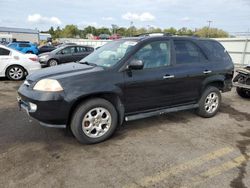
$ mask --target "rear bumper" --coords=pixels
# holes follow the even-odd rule
[[[233,86],[246,89],[250,89],[250,85],[243,84],[238,82],[234,82],[233,85]]]
[[[228,81],[224,81],[224,87],[222,88],[222,92],[228,92],[232,90],[233,85],[231,80],[226,80]]]

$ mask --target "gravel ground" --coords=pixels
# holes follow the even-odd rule
[[[54,129],[42,127],[35,120],[31,119],[24,112],[17,110],[16,91],[21,82],[13,82],[2,79],[0,85],[0,187],[85,187],[90,188],[109,187],[164,187],[197,187],[222,188],[226,187],[241,188],[250,187],[250,137],[250,101],[239,97],[234,90],[223,95],[223,103],[219,113],[213,118],[207,120],[197,116],[191,111],[180,112],[125,123],[110,140],[96,145],[82,145],[77,142],[72,135],[61,129]]]

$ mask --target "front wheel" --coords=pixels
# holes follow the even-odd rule
[[[221,102],[221,94],[218,88],[211,86],[204,91],[201,98],[199,102],[199,107],[197,110],[197,114],[201,116],[202,117],[209,118],[214,116],[218,112]]]
[[[101,142],[107,139],[113,134],[116,129],[117,125],[117,112],[113,105],[108,101],[103,99],[98,98],[96,99],[92,99],[85,102],[80,105],[75,111],[72,118],[71,125],[71,129],[73,133],[76,138],[80,143],[89,144],[93,144]]]
[[[56,66],[58,65],[58,61],[54,59],[52,59],[48,61],[48,65],[49,67]]]
[[[236,90],[239,96],[241,96],[243,98],[250,98],[250,90],[248,89],[241,88],[237,87]]]

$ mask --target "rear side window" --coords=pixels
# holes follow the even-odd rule
[[[0,48],[0,56],[6,56],[10,54],[10,51],[6,49],[2,48]]]
[[[212,61],[216,61],[223,62],[231,61],[231,58],[230,57],[223,46],[219,43],[215,41],[202,41],[202,43],[209,54],[210,57]]]
[[[77,53],[83,53],[87,51],[85,47],[79,46],[77,46],[76,49],[77,49]]]
[[[200,48],[193,43],[189,41],[175,40],[177,41],[174,41],[176,56],[176,64],[185,64],[200,63],[204,60],[206,59],[202,52],[201,52]]]
[[[32,47],[28,44],[19,44],[19,47],[25,48],[28,47]]]
[[[94,48],[92,48],[88,47],[87,50],[87,51],[92,52],[90,51],[94,51]]]

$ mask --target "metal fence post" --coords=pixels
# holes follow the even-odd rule
[[[246,40],[244,50],[242,54],[242,59],[241,64],[244,65],[245,63],[245,61],[247,50],[249,40],[247,38]]]

